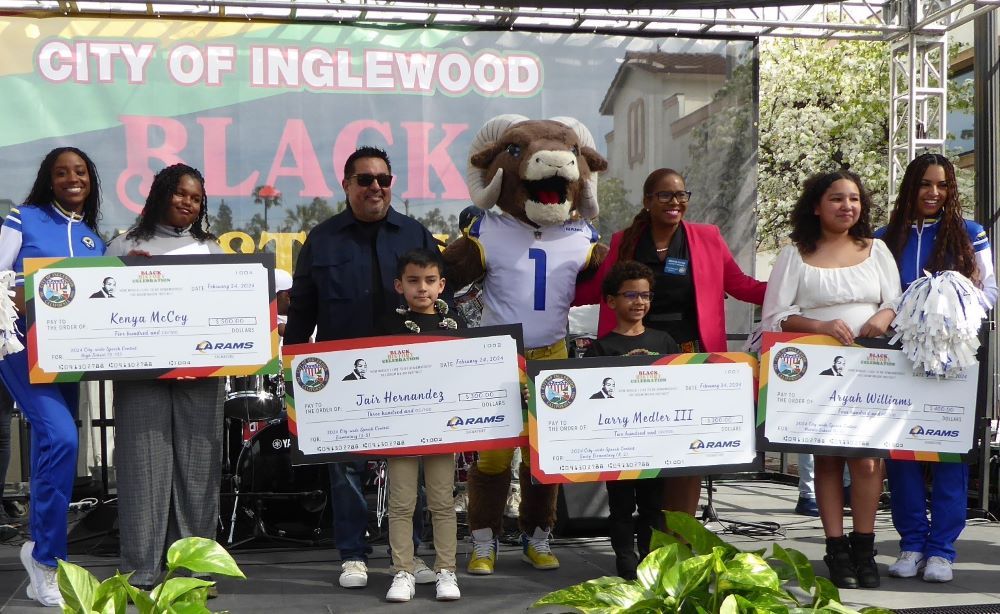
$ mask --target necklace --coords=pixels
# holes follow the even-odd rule
[[[457,328],[457,324],[455,320],[447,316],[449,309],[447,303],[441,299],[437,299],[434,304],[434,308],[437,314],[442,318],[438,325],[440,328],[451,329],[453,330]],[[414,321],[407,319],[403,323],[406,328],[414,333],[420,333],[421,329]],[[407,307],[400,307],[396,309],[396,313],[404,317],[409,311]]]
[[[666,247],[662,248],[656,248],[656,253],[662,253],[668,251],[669,247]]]

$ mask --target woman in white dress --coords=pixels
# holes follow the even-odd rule
[[[791,215],[793,244],[782,249],[771,272],[763,305],[762,329],[771,331],[804,332],[829,335],[844,345],[851,345],[856,337],[878,337],[885,334],[895,315],[893,307],[901,292],[898,270],[892,255],[884,243],[872,237],[870,218],[871,201],[859,178],[847,170],[813,176],[807,180]],[[874,559],[874,522],[882,486],[882,468],[880,459],[815,455],[815,480],[817,501],[826,539],[826,561],[833,583],[842,588],[874,588],[879,586],[879,574]],[[850,492],[853,530],[849,536],[844,536],[842,475],[845,462],[851,474]]]

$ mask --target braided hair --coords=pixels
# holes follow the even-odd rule
[[[867,239],[873,236],[870,218],[872,199],[858,175],[846,169],[812,175],[803,183],[803,190],[795,204],[790,215],[792,230],[790,237],[797,247],[800,253],[804,255],[815,252],[818,241],[822,234],[820,219],[815,210],[827,190],[838,180],[847,180],[855,184],[859,190],[861,207],[858,220],[848,231],[848,235],[859,245],[864,245]]]
[[[52,172],[58,158],[65,153],[73,153],[80,157],[86,165],[90,181],[90,191],[84,202],[81,214],[83,223],[96,232],[100,213],[100,179],[95,165],[86,153],[75,147],[60,147],[52,150],[45,156],[38,170],[33,186],[22,204],[30,204],[38,206],[51,206],[55,199],[52,184]]]
[[[898,264],[901,259],[907,242],[912,224],[922,220],[919,208],[919,194],[923,177],[930,166],[941,166],[944,170],[947,187],[947,195],[940,213],[939,227],[929,259],[924,268],[933,273],[945,270],[953,270],[973,280],[977,270],[973,247],[968,235],[959,200],[957,181],[954,166],[945,156],[927,152],[908,163],[884,236],[884,240]]]
[[[213,240],[217,238],[208,230],[209,226],[207,214],[207,199],[204,195],[204,178],[198,170],[181,162],[164,168],[155,175],[138,224],[127,232],[126,238],[137,241],[151,239],[155,232],[156,225],[161,223],[183,176],[189,176],[200,184],[203,196],[198,217],[191,225],[189,233],[199,241]]]
[[[640,240],[651,224],[651,216],[647,208],[643,207],[639,213],[634,217],[632,223],[623,231],[622,240],[619,250],[619,260],[630,260],[634,259],[637,246]],[[669,176],[675,176],[683,179],[682,175],[676,170],[669,168],[661,168],[649,173],[643,185],[643,199],[651,195],[651,191],[662,178]]]

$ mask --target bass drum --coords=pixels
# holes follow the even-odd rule
[[[329,504],[330,485],[326,465],[291,466],[292,441],[289,434],[287,418],[246,423],[238,420],[231,421],[228,437],[229,455],[234,474],[230,480],[228,497],[223,497],[222,518],[236,526],[223,527],[226,534],[223,543],[231,543],[250,537],[274,537],[314,542],[328,535],[332,528],[332,511]]]

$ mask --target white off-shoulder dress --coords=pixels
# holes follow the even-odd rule
[[[897,266],[889,249],[881,240],[873,239],[868,258],[856,265],[836,268],[820,268],[805,263],[795,245],[786,246],[779,254],[770,275],[762,309],[761,331],[781,332],[781,324],[790,316],[797,315],[823,321],[842,319],[856,335],[870,317],[883,308],[894,308],[901,293],[900,279]]]

